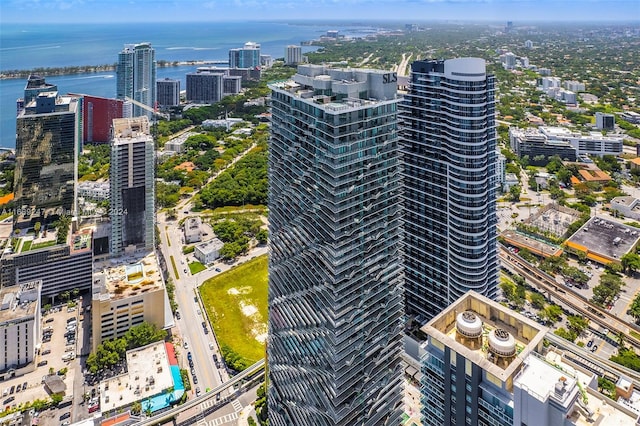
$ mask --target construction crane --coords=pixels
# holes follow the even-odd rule
[[[170,120],[170,115],[168,114],[159,112],[156,108],[153,108],[149,106],[131,98],[125,96],[125,100],[130,102],[135,105],[153,114],[161,117],[167,119],[165,120]]]

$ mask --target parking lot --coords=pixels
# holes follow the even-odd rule
[[[51,372],[55,374],[66,368],[66,373],[60,376],[66,386],[63,408],[45,411],[40,418],[38,425],[61,425],[68,421],[66,413],[70,413],[72,405],[66,402],[70,402],[73,395],[73,383],[76,372],[73,367],[78,363],[74,362],[77,339],[68,340],[64,337],[67,332],[75,334],[71,325],[74,321],[78,325],[78,308],[69,309],[64,305],[52,309],[42,317],[41,328],[42,344],[36,352],[36,366],[35,370],[26,374],[3,381],[0,385],[3,393],[3,405],[5,409],[38,399],[43,400],[49,400],[50,396],[44,384],[44,377]]]

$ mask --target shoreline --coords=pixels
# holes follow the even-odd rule
[[[32,74],[40,75],[44,77],[53,76],[61,76],[79,74],[86,74],[110,71],[115,71],[117,64],[105,64],[101,65],[91,65],[44,68],[37,68],[30,70],[11,70],[0,72],[0,80],[17,79],[26,79]],[[161,60],[157,62],[157,68],[163,68],[183,66],[202,65],[228,65],[228,61],[220,60],[204,60],[182,61],[171,61]]]

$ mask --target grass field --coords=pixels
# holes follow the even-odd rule
[[[233,368],[239,370],[247,367],[261,359],[265,356],[265,342],[267,334],[267,318],[268,314],[267,305],[268,284],[267,275],[267,256],[263,255],[208,280],[200,288],[201,298],[227,362]]]
[[[197,261],[193,262],[189,262],[188,266],[191,274],[193,275],[199,272],[206,270],[206,267],[201,263]]]

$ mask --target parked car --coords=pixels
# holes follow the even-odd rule
[[[200,388],[198,386],[196,389],[196,396],[200,396],[201,392]]]
[[[592,338],[591,340],[589,340],[586,346],[588,347],[586,348],[590,348],[593,344],[594,342]]]
[[[45,323],[50,323],[54,321],[54,318],[50,318],[46,319]]]
[[[597,351],[598,347],[598,345],[594,345],[591,349],[591,352],[593,352]]]
[[[193,378],[193,382],[194,384],[198,384],[198,381],[197,376],[194,375]]]
[[[189,348],[187,341],[185,341],[183,345],[184,348],[187,349]]]
[[[42,355],[46,355],[51,353],[51,350],[50,349],[46,349],[42,351],[41,354]]]
[[[188,360],[192,360],[192,356],[191,352],[187,352],[187,356]]]
[[[175,314],[177,320],[178,318],[178,321],[181,317],[180,313],[178,312],[180,311],[176,311]]]
[[[221,269],[219,268],[215,268],[215,272],[221,272]]]

